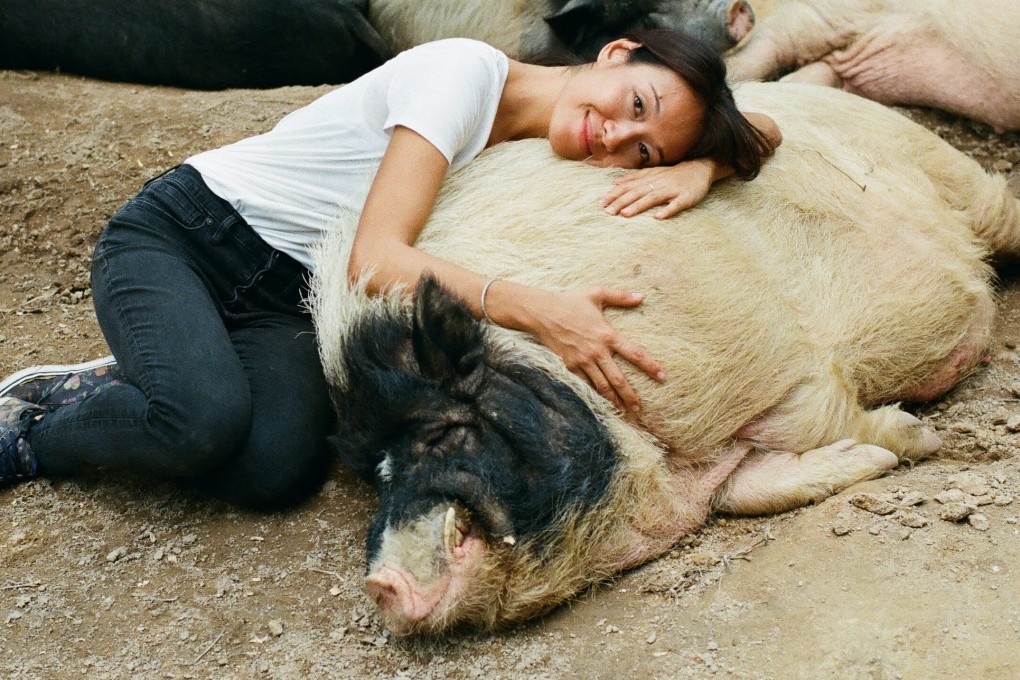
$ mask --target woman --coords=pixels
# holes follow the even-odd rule
[[[6,381],[0,405],[0,486],[41,474],[58,476],[96,465],[192,479],[222,498],[254,507],[275,507],[302,499],[321,483],[327,460],[325,441],[333,421],[310,319],[301,302],[312,263],[311,251],[342,207],[361,211],[348,270],[353,279],[370,270],[370,293],[401,283],[412,287],[429,270],[485,320],[531,333],[618,407],[637,410],[639,400],[612,356],[618,355],[657,380],[665,379],[659,364],[609,326],[602,309],[640,305],[640,294],[600,288],[555,292],[490,279],[413,248],[445,176],[490,146],[511,139],[547,136],[554,151],[563,158],[638,170],[615,182],[603,204],[608,212],[628,216],[659,205],[662,218],[700,201],[713,182],[732,173],[749,180],[781,140],[770,118],[737,112],[718,56],[694,40],[669,31],[638,32],[606,45],[593,65],[554,67],[520,64],[481,42],[459,39],[434,42],[405,52],[378,69],[288,115],[269,133],[195,156],[147,184],[108,224],[97,244],[93,262],[93,295],[98,319],[118,365],[112,372],[108,361],[74,367],[69,380],[51,367],[27,370]]]

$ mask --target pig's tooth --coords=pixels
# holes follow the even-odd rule
[[[459,546],[463,538],[456,526],[456,510],[451,506],[448,509],[445,515],[442,530],[442,535],[445,549],[451,555],[455,547]]]

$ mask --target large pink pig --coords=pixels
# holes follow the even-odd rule
[[[884,104],[930,106],[990,124],[999,132],[1020,129],[1020,1],[1010,0],[779,0],[765,18],[760,17],[749,38],[726,56],[731,80],[769,80],[791,71],[784,79],[839,87]]]

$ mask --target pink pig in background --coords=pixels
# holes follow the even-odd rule
[[[1013,0],[775,0],[759,20],[747,39],[728,54],[726,60],[731,80],[771,80],[788,73],[783,80],[817,83],[841,88],[884,104],[930,106],[990,124],[998,132],[1020,129],[1020,2]]]

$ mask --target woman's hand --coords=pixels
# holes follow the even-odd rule
[[[662,381],[666,377],[660,364],[646,354],[643,349],[621,336],[605,317],[602,311],[608,307],[630,308],[639,305],[643,299],[641,295],[615,289],[594,287],[558,293],[531,288],[524,289],[528,300],[516,299],[526,305],[529,318],[527,328],[544,345],[561,357],[568,369],[586,381],[600,394],[622,410],[635,411],[639,410],[640,400],[614,358],[614,353],[630,362],[654,380]],[[513,294],[519,296],[523,291],[517,289]]]
[[[729,174],[713,160],[708,158],[700,158],[680,162],[673,166],[659,166],[631,172],[614,180],[612,191],[600,202],[608,214],[630,217],[658,206],[665,206],[652,215],[657,219],[666,219],[700,203],[708,193],[713,182]]]

